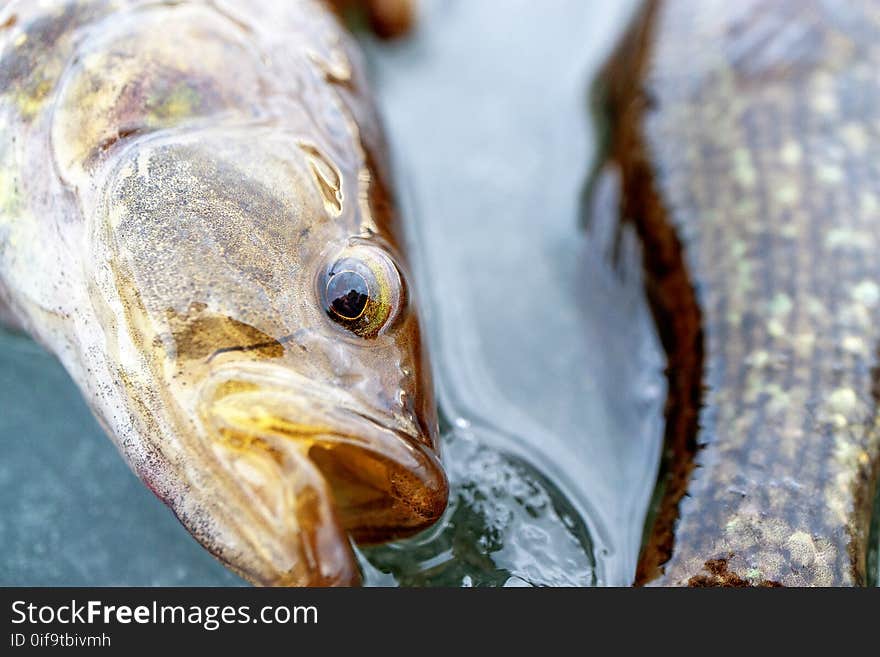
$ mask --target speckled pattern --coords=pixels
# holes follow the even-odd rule
[[[609,165],[623,173],[622,217],[635,221],[645,242],[649,290],[671,365],[667,438],[670,467],[662,482],[666,491],[642,560],[637,581],[669,585],[864,585],[869,518],[875,487],[880,443],[875,392],[880,303],[880,5],[869,1],[825,2],[817,0],[662,0],[648,5],[608,66],[601,90],[613,121]]]
[[[57,355],[134,471],[213,555],[254,583],[280,585],[356,584],[361,577],[349,541],[378,542],[411,534],[437,520],[446,505],[447,483],[438,459],[436,409],[396,213],[392,202],[379,120],[369,98],[358,52],[328,7],[317,1],[20,0],[0,4],[0,314],[11,319]],[[336,269],[357,271],[369,291],[360,317],[335,317],[325,292]]]

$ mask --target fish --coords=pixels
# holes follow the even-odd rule
[[[0,6],[0,315],[56,355],[133,471],[171,510],[195,539],[227,567],[256,585],[357,585],[362,579],[352,544],[370,544],[409,536],[433,524],[445,510],[449,489],[440,456],[432,376],[406,253],[405,228],[395,206],[382,125],[368,90],[361,55],[330,6],[317,1],[231,0],[13,0]]]
[[[592,181],[618,181],[618,225],[635,226],[642,242],[647,293],[668,359],[665,456],[657,487],[657,504],[647,530],[634,583],[675,586],[864,586],[871,510],[876,493],[880,447],[878,424],[878,345],[880,341],[880,134],[880,4],[861,0],[843,3],[819,0],[654,0],[644,3],[601,73],[592,96],[597,117],[605,127],[605,148]]]

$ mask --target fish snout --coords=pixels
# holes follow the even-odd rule
[[[248,513],[240,519],[241,531],[247,534],[253,550],[260,554],[274,545],[287,545],[288,559],[302,565],[296,577],[309,582],[347,583],[358,570],[347,536],[359,542],[381,542],[409,535],[434,523],[445,510],[449,487],[429,436],[416,435],[365,408],[343,390],[314,383],[287,368],[263,363],[238,363],[217,368],[202,386],[198,411],[202,435],[218,464],[224,487],[245,501]],[[260,581],[287,578],[274,569],[251,578]]]

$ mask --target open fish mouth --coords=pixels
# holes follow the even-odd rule
[[[347,535],[358,542],[379,542],[407,536],[433,523],[444,511],[449,490],[445,475],[428,437],[421,436],[371,412],[344,390],[319,384],[281,366],[259,363],[229,363],[214,369],[199,391],[199,420],[201,432],[218,463],[222,487],[245,499],[252,514],[238,521],[253,550],[266,550],[266,544],[295,543],[290,561],[304,561],[312,573],[322,570],[318,559],[345,557],[338,552],[349,550]],[[279,576],[244,573],[253,580],[277,583]],[[353,555],[349,566],[329,564],[329,571],[342,572],[355,567]],[[279,561],[270,554],[265,562]]]

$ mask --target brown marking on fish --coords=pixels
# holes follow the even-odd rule
[[[728,561],[725,557],[706,561],[704,565],[706,574],[695,575],[688,580],[688,586],[698,588],[716,587],[735,588],[743,588],[755,586],[769,588],[777,588],[782,586],[779,582],[767,580],[756,582],[747,580],[728,570]]]
[[[17,15],[12,14],[0,24],[0,30],[5,30],[9,29],[13,27],[17,24]]]
[[[280,358],[285,352],[282,344],[256,328],[231,317],[209,311],[204,303],[193,303],[186,313],[179,313],[170,308],[166,311],[171,333],[168,342],[171,357],[181,360],[211,360],[221,354],[236,351],[250,351],[263,358]]]

